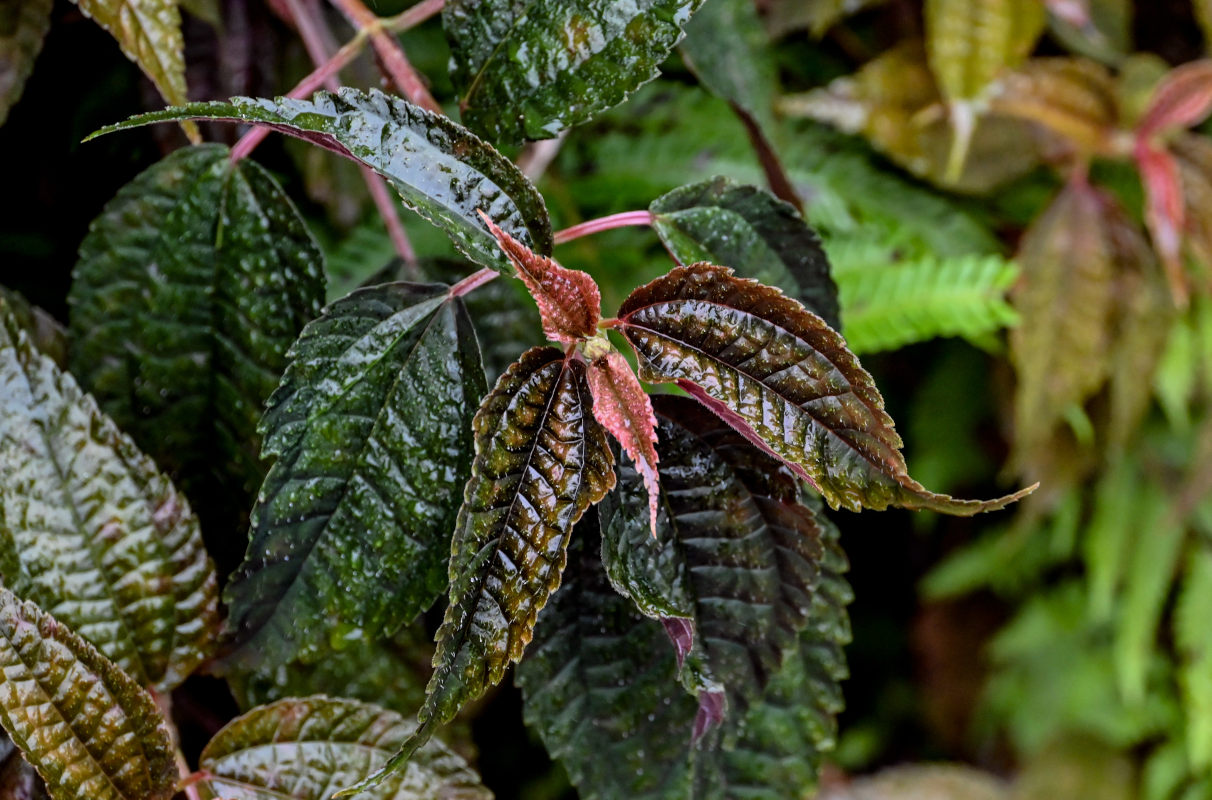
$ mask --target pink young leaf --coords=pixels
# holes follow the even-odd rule
[[[1149,139],[1168,128],[1185,128],[1200,123],[1212,110],[1212,59],[1202,59],[1184,64],[1172,70],[1164,76],[1155,89],[1149,106],[1144,113],[1137,128],[1137,137],[1142,140]]]
[[[651,402],[626,360],[618,351],[611,349],[592,359],[589,365],[588,380],[593,400],[593,413],[598,422],[612,434],[633,462],[636,469],[643,478],[649,497],[650,525],[653,537],[656,538],[659,485],[657,470],[658,458],[655,447],[656,437],[656,420]]]
[[[511,262],[538,305],[545,334],[550,340],[569,344],[589,338],[595,334],[600,317],[601,294],[593,278],[585,272],[567,269],[549,258],[537,254],[498,227],[481,209],[478,213]]]
[[[1145,219],[1156,249],[1165,269],[1173,298],[1178,305],[1185,306],[1188,292],[1182,265],[1182,233],[1185,223],[1185,207],[1180,173],[1177,161],[1167,150],[1152,145],[1142,139],[1137,142],[1135,156],[1146,195]]]

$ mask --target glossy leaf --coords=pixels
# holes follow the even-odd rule
[[[776,290],[732,275],[731,270],[706,263],[678,268],[632,293],[619,310],[619,327],[637,351],[641,378],[656,382],[676,381],[749,438],[772,452],[816,486],[832,507],[883,509],[892,505],[966,515],[999,508],[1020,498],[1031,489],[991,501],[963,501],[930,492],[910,478],[900,451],[901,442],[871,377],[846,348],[842,337],[804,307]]]
[[[276,459],[252,513],[252,531],[246,559],[225,591],[230,627],[240,648],[229,660],[242,664],[281,664],[297,657],[308,663],[331,641],[374,638],[393,631],[429,607],[445,587],[445,568],[460,492],[471,471],[473,409],[486,390],[475,334],[465,308],[443,285],[397,283],[362,289],[329,306],[320,318],[308,324],[289,354],[290,363],[262,421],[266,455]]]
[[[238,97],[226,102],[197,103],[138,116],[100,130],[96,135],[162,121],[186,119],[205,119],[253,123],[305,140],[370,167],[389,180],[409,208],[445,231],[459,250],[478,263],[512,275],[512,267],[475,212],[482,209],[504,230],[540,254],[550,254],[552,243],[550,223],[542,197],[517,168],[494,149],[451,120],[375,90],[363,91],[346,87],[336,95],[320,91],[311,99],[261,99]]]
[[[398,714],[368,703],[317,695],[309,697],[288,699],[254,709],[222,728],[201,753],[200,767],[208,776],[203,783],[217,796],[229,800],[327,800],[335,789],[377,769],[416,726]],[[367,800],[489,800],[492,796],[465,761],[439,742],[429,742],[405,768],[361,796]]]
[[[202,543],[198,523],[185,499],[65,372],[37,352],[0,300],[0,574],[5,585],[47,608],[143,684],[167,690],[183,681],[211,651],[218,627],[216,575]]]
[[[4,123],[12,106],[20,99],[23,89],[50,25],[53,0],[0,0],[0,126]]]
[[[435,671],[417,720],[422,724],[381,771],[362,784],[343,791],[345,796],[373,784],[400,766],[431,734],[434,727],[449,720],[460,707],[500,681],[510,663],[519,660],[532,635],[536,617],[560,582],[573,524],[614,485],[613,456],[603,430],[591,414],[592,401],[581,360],[551,348],[534,348],[501,376],[474,419],[476,458],[455,528],[450,565],[450,603],[436,638]]]
[[[571,344],[595,335],[600,317],[601,296],[597,285],[588,273],[563,267],[552,259],[537,254],[496,226],[489,217],[481,212],[481,218],[513,265],[517,275],[531,293],[540,311],[544,333],[550,341]]]
[[[180,14],[176,0],[73,0],[84,14],[92,19],[114,37],[126,57],[138,65],[168,103],[178,105],[188,102],[185,77],[184,48]],[[200,141],[196,128],[191,122],[183,126],[194,143]]]
[[[21,602],[7,587],[0,589],[0,723],[26,759],[39,771],[53,800],[165,800],[173,796],[177,773],[169,731],[152,698],[129,676],[71,630],[29,602]]]
[[[549,138],[623,101],[640,86],[658,76],[658,68],[683,36],[682,27],[703,0],[624,0],[605,5],[587,0],[517,3],[510,0],[454,0],[443,7],[443,24],[453,52],[452,77],[460,92],[462,116],[468,126],[495,141]]]
[[[759,188],[736,183],[724,177],[715,178],[678,188],[653,201],[649,208],[653,216],[653,227],[674,256],[685,265],[702,261],[732,266],[741,275],[782,289],[826,321],[835,330],[840,328],[838,297],[827,258],[816,235],[792,207]]]
[[[115,422],[179,479],[184,489],[196,498],[253,496],[263,476],[256,426],[264,404],[285,367],[287,349],[323,301],[322,255],[289,200],[269,174],[249,160],[232,166],[225,146],[207,145],[182,149],[140,174],[108,203],[82,244],[71,290],[71,368]]]
[[[589,362],[587,377],[592,396],[594,417],[619,443],[642,477],[649,498],[650,528],[655,538],[657,529],[657,509],[659,492],[657,472],[658,456],[655,448],[656,438],[656,422],[651,401],[622,354],[612,348]]]

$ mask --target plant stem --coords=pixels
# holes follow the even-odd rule
[[[369,191],[383,220],[396,251],[404,263],[411,279],[416,280],[420,278],[417,255],[408,238],[398,214],[392,194],[383,180],[370,167],[361,167]]]
[[[441,11],[445,4],[445,0],[423,0],[415,5],[395,16],[381,19],[381,25],[383,29],[394,33],[400,33],[420,24]]]
[[[357,29],[369,31],[372,43],[386,73],[410,102],[442,115],[442,109],[429,92],[421,77],[410,63],[396,39],[384,29],[382,20],[359,0],[330,0]]]
[[[450,289],[448,294],[452,297],[460,297],[489,282],[500,275],[496,270],[487,267],[481,269],[456,283]]]
[[[648,210],[638,210],[619,213],[587,221],[556,232],[554,236],[554,244],[562,244],[589,235],[620,227],[631,226],[651,226],[653,218]]]

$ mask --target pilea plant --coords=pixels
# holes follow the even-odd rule
[[[288,134],[349,158],[450,238],[465,262],[410,264],[415,280],[373,282],[325,303],[323,255],[273,175],[247,158],[262,134],[249,131],[239,143],[183,146],[135,178],[104,208],[79,250],[68,340],[16,294],[0,297],[0,723],[23,759],[5,772],[51,798],[284,797],[489,797],[469,765],[435,734],[516,664],[527,719],[585,797],[788,797],[811,790],[821,753],[831,747],[848,635],[846,560],[823,504],[852,511],[899,507],[965,515],[1002,508],[1033,489],[982,502],[933,493],[911,478],[879,390],[840,335],[840,302],[828,261],[769,142],[768,110],[745,99],[728,60],[701,46],[683,54],[704,83],[732,102],[759,153],[771,191],[713,176],[655,198],[649,207],[553,232],[543,195],[494,145],[552,136],[617,104],[653,76],[702,2],[548,3],[448,2],[443,11],[465,127],[445,116],[387,31],[442,7],[424,2],[388,24],[349,0],[337,4],[370,40],[404,99],[375,90],[320,91],[349,56],[322,61],[288,98],[199,102],[139,116],[99,133],[175,120],[196,141],[199,120],[238,122]],[[652,226],[676,266],[630,294],[608,319],[594,278],[551,258],[554,244],[633,223]],[[429,683],[413,720],[349,694],[445,593]],[[245,712],[216,733],[190,772],[168,715],[168,693],[199,670],[227,678]],[[504,277],[525,285],[549,344],[514,354],[489,389],[480,340],[493,338],[474,302]],[[223,589],[187,497],[238,496],[252,504],[247,554]],[[148,56],[173,29],[171,4],[126,46],[171,101],[183,99],[180,63]],[[719,0],[692,19],[706,30],[751,22],[740,6]],[[109,27],[124,4],[81,3]],[[292,10],[306,40],[309,18]]]

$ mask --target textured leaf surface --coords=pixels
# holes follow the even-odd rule
[[[209,654],[218,626],[217,595],[215,571],[203,547],[197,521],[184,498],[69,376],[37,351],[0,302],[0,571],[5,585],[47,608],[139,681],[166,691],[181,682]]]
[[[927,491],[909,477],[900,448],[902,444],[871,377],[846,348],[842,337],[799,303],[753,281],[734,277],[729,269],[706,264],[678,268],[632,293],[619,310],[620,327],[638,353],[641,378],[656,382],[675,381],[813,483],[833,507],[882,509],[892,505],[966,515],[1002,507],[1030,490],[990,501],[963,501]]]
[[[519,660],[532,635],[536,618],[559,583],[567,558],[567,547],[572,528],[590,506],[614,486],[613,456],[604,431],[593,417],[584,363],[551,347],[528,350],[500,379],[474,418],[476,459],[455,528],[450,565],[450,603],[436,638],[435,671],[418,717],[421,726],[373,781],[395,769],[431,734],[433,726],[448,721],[461,706],[501,680],[509,663]]]
[[[446,585],[445,568],[460,492],[472,470],[471,416],[486,388],[474,331],[460,300],[449,296],[446,285],[395,283],[360,290],[335,303],[305,329],[290,353],[290,364],[262,419],[266,455],[276,459],[252,513],[252,533],[246,558],[224,594],[231,611],[229,624],[242,648],[232,658],[238,662],[279,664],[298,656],[307,662],[333,638],[375,637],[393,631],[430,606]]]
[[[792,206],[779,200],[760,188],[736,183],[724,177],[715,178],[678,188],[653,201],[649,209],[653,216],[653,226],[662,240],[680,262],[690,264],[702,261],[730,266],[739,274],[782,289],[799,300],[836,330],[840,328],[838,296],[827,258],[817,237]]]
[[[318,695],[305,698],[288,699],[255,709],[228,724],[211,740],[200,757],[200,768],[211,775],[205,782],[218,797],[233,800],[327,800],[334,790],[377,769],[416,726],[395,713],[367,703]],[[487,800],[493,796],[463,760],[439,742],[431,742],[422,747],[406,769],[384,780],[380,785],[360,796],[368,800]]]
[[[494,140],[512,141],[555,137],[561,130],[585,121],[626,99],[636,89],[657,76],[659,66],[683,36],[682,27],[703,0],[622,0],[605,4],[588,0],[544,0],[522,3],[511,0],[456,0],[445,5],[442,20],[453,51],[452,77],[460,92],[463,117],[468,126]]]
[[[286,366],[286,352],[305,323],[318,313],[323,297],[322,255],[286,196],[266,171],[247,160],[232,166],[225,146],[207,145],[179,150],[139,175],[108,203],[82,244],[71,292],[71,368],[111,417],[160,463],[178,476],[184,489],[197,497],[253,495],[263,476],[256,427],[264,404]]]
[[[30,602],[22,602],[5,587],[0,592],[0,723],[27,760],[37,768],[54,800],[168,800],[173,794],[177,773],[168,729],[152,698],[130,677],[82,639]]]
[[[474,261],[512,275],[511,265],[475,212],[482,210],[505,231],[541,254],[551,253],[552,235],[544,200],[518,169],[497,151],[451,120],[380,92],[343,88],[337,95],[319,91],[311,100],[234,98],[228,102],[198,103],[139,116],[104,129],[95,135],[156,122],[193,118],[255,123],[326,148],[369,167],[385,177],[399,193],[406,205],[446,232],[458,248]]]
[[[0,0],[0,126],[4,123],[10,110],[20,97],[35,60],[42,47],[43,39],[50,27],[53,0]]]
[[[897,263],[881,248],[860,247],[841,251],[835,258],[835,275],[846,316],[844,331],[847,345],[853,353],[888,350],[940,336],[961,336],[976,340],[1018,323],[1018,316],[1005,297],[1020,273],[1016,265],[997,256],[976,256],[942,259],[928,256]]]
[[[544,332],[549,340],[569,344],[591,337],[596,333],[600,314],[601,298],[599,288],[590,275],[582,271],[567,269],[548,257],[538,255],[499,228],[481,211],[481,217],[516,270],[517,275],[527,287],[539,308]]]

